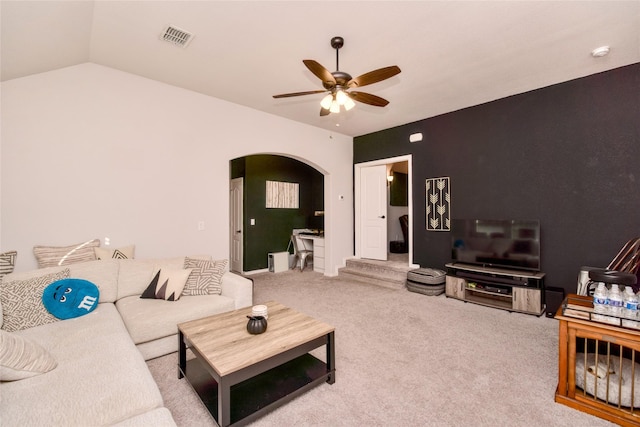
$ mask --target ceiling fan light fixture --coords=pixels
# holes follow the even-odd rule
[[[322,108],[326,110],[330,109],[330,108],[332,104],[333,98],[332,94],[328,94],[322,99],[320,104]]]
[[[345,102],[344,105],[345,110],[348,111],[352,109],[355,105],[355,103],[351,98],[347,97]]]
[[[325,94],[321,102],[320,117],[326,116],[332,113],[339,113],[342,106],[346,112],[355,106],[355,101],[378,107],[384,107],[390,102],[385,99],[369,93],[357,91],[346,91],[354,88],[358,88],[376,83],[392,77],[401,72],[400,68],[395,65],[374,70],[354,78],[348,73],[339,70],[339,50],[343,45],[345,40],[341,37],[333,37],[330,44],[336,51],[336,71],[331,72],[316,61],[308,59],[302,61],[309,71],[321,80],[324,90],[314,90],[273,95],[273,98],[285,98],[323,93]]]
[[[345,105],[346,100],[349,99],[347,95],[342,90],[338,90],[336,93],[336,100],[340,106]]]

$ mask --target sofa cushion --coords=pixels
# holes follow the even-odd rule
[[[64,270],[48,274],[38,276],[23,280],[2,281],[0,285],[0,303],[2,306],[2,312],[3,318],[2,329],[10,332],[30,328],[49,323],[56,322],[58,319],[46,310],[42,301],[42,295],[45,288],[50,284],[58,280],[69,277],[69,268]]]
[[[184,267],[192,269],[191,273],[188,278],[185,287],[183,291],[183,295],[217,295],[221,294],[222,286],[222,277],[227,270],[227,260],[204,260],[186,257]]]
[[[96,257],[96,259],[100,260],[109,259],[134,259],[135,245],[130,245],[125,247],[119,248],[115,248],[111,249],[109,248],[95,247],[94,250]]]
[[[177,334],[177,324],[203,317],[228,311],[235,309],[235,300],[219,295],[207,295],[205,296],[184,296],[176,301],[168,301],[153,299],[142,299],[136,296],[126,297],[117,301],[116,306],[135,344],[142,343]]]
[[[57,366],[56,360],[41,346],[33,341],[16,334],[0,330],[0,381],[13,381],[27,378],[44,373],[48,372]]]
[[[138,259],[134,260],[119,260],[118,293],[117,300],[121,299],[128,296],[141,295],[148,286],[153,277],[154,269],[154,264],[153,260]]]
[[[188,277],[191,272],[191,269],[175,269],[163,268],[158,270],[151,282],[139,298],[160,299],[168,301],[175,301],[179,299],[181,295]]]
[[[112,303],[116,301],[118,289],[119,261],[115,259],[110,259],[106,260],[99,260],[69,265],[70,277],[87,280],[93,283],[98,287],[100,294],[100,303],[108,302]]]
[[[25,280],[40,276],[44,274],[55,273],[69,269],[69,277],[87,280],[97,285],[100,291],[100,302],[115,302],[118,290],[118,277],[119,265],[118,260],[112,259],[100,261],[92,261],[74,264],[64,267],[51,267],[23,272],[12,273],[4,277],[2,281]]]
[[[11,251],[0,254],[0,278],[12,272],[14,268],[17,255],[17,251]]]
[[[119,260],[120,270],[118,280],[118,299],[134,295],[141,295],[149,285],[155,274],[160,268],[183,269],[186,257],[173,257],[162,259],[146,259],[124,260]],[[210,257],[204,256],[190,256],[190,258],[205,259],[210,259]]]
[[[0,402],[0,412],[3,426],[93,426],[114,424],[163,406],[162,397],[141,355],[132,342],[114,305],[108,303],[99,305],[95,311],[86,316],[61,321],[21,331],[15,333],[39,343],[57,360],[58,366],[50,372],[22,380],[2,384],[2,398]]]
[[[100,246],[100,239],[95,239],[67,246],[34,246],[33,251],[38,263],[39,268],[66,265],[94,260],[96,259],[94,248]]]

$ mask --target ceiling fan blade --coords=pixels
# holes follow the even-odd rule
[[[330,110],[328,109],[322,108],[321,106],[320,115],[321,116],[325,116],[330,114]]]
[[[387,79],[396,75],[401,72],[400,68],[394,65],[388,67],[382,68],[366,73],[351,80],[347,83],[347,87],[360,87],[378,82]]]
[[[303,60],[303,62],[308,69],[323,82],[323,86],[328,89],[335,87],[336,81],[332,74],[327,69],[317,62],[313,60]]]
[[[281,94],[277,95],[273,95],[273,98],[282,98],[300,96],[313,94],[324,93],[327,91],[325,90],[313,90],[315,91],[310,91],[300,92]]]
[[[375,106],[382,107],[386,106],[390,102],[385,99],[368,93],[353,91],[349,92],[346,92],[349,97],[354,100],[363,103]]]

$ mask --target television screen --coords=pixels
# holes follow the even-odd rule
[[[500,267],[540,271],[540,225],[538,220],[491,220],[469,219],[453,219],[451,228],[452,242],[452,261],[489,267]]]

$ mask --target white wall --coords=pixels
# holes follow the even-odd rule
[[[345,258],[353,254],[352,138],[288,120],[206,96],[98,65],[88,63],[5,82],[1,85],[1,175],[0,250],[18,250],[17,270],[36,268],[33,245],[66,245],[95,238],[110,238],[112,247],[135,244],[137,258],[198,254],[210,254],[216,258],[229,258],[229,160],[255,153],[285,154],[306,161],[326,173],[325,190],[327,273],[334,276]],[[198,221],[205,221],[205,230],[197,231]]]

